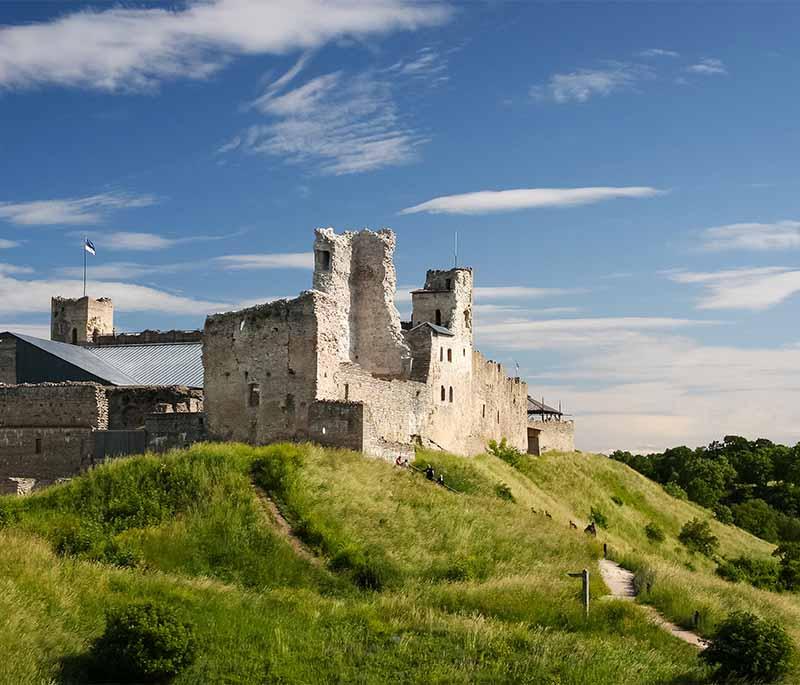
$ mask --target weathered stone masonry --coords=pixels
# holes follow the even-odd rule
[[[527,448],[527,385],[518,378],[509,378],[502,367],[473,349],[472,300],[472,270],[460,269],[428,272],[424,288],[414,292],[412,321],[403,325],[394,303],[396,276],[393,261],[395,234],[389,230],[336,234],[331,228],[316,231],[314,289],[293,300],[283,300],[240,311],[211,316],[206,321],[203,350],[205,403],[211,437],[262,444],[276,440],[313,440],[326,445],[348,447],[386,458],[411,453],[416,443],[468,455],[482,450],[488,440],[504,438],[523,451]]]

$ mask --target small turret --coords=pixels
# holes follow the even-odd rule
[[[431,270],[427,272],[425,285],[423,289],[412,291],[412,326],[427,322],[447,328],[454,334],[468,341],[471,348],[473,337],[472,312],[473,298],[473,276],[471,268],[455,268],[448,270]]]

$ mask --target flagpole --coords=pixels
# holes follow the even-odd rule
[[[87,253],[86,246],[87,236],[84,236],[84,242],[82,246],[84,264],[83,281],[83,296],[86,297],[86,276],[87,264],[86,251]]]

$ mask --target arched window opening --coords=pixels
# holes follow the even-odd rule
[[[446,390],[444,386],[441,386],[441,400],[443,403],[446,399]]]
[[[73,346],[74,345],[76,345],[78,341],[78,333],[76,328],[74,328],[73,327],[71,337]]]
[[[435,323],[437,326],[441,326],[442,322],[441,310],[437,309],[435,312]]]
[[[452,403],[453,401],[453,390],[452,386],[450,386],[449,391],[449,402]]]
[[[452,362],[452,349],[448,348],[447,354],[448,362]]]
[[[496,418],[498,425],[500,421],[500,413],[498,409]]]
[[[485,418],[486,414],[486,406],[484,403],[482,406],[482,418]]]
[[[440,348],[440,361],[443,361],[444,355],[444,348]]]

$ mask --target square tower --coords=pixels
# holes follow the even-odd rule
[[[80,298],[72,298],[52,297],[51,302],[51,340],[71,344],[84,344],[93,342],[101,335],[109,335],[113,333],[113,304],[110,298],[93,299],[87,296]]]
[[[448,270],[429,270],[426,275],[426,281],[423,289],[412,291],[412,326],[426,322],[447,328],[460,339],[466,341],[471,349],[473,342],[473,324],[472,319],[473,297],[473,276],[471,268],[456,268]]]

